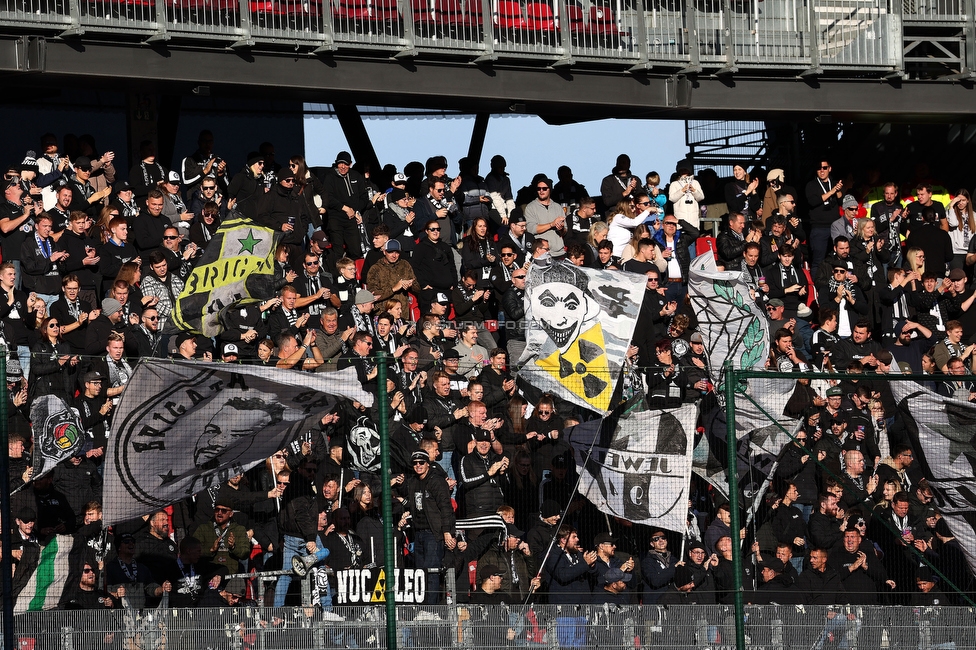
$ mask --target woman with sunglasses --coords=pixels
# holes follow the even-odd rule
[[[617,204],[613,214],[608,221],[609,229],[606,237],[614,244],[613,254],[618,257],[622,256],[625,248],[632,238],[632,231],[644,222],[652,214],[648,211],[636,212],[633,199],[625,199]]]
[[[61,341],[61,328],[56,318],[48,317],[40,323],[40,339],[31,348],[32,357],[28,388],[28,401],[33,404],[34,399],[48,394],[59,396],[67,403],[71,401],[79,357],[70,353],[70,345]]]
[[[424,234],[415,251],[412,262],[417,280],[422,289],[420,297],[422,302],[427,303],[435,302],[436,297],[439,292],[450,296],[452,289],[459,284],[454,259],[454,254],[448,244],[444,243],[444,237],[442,220],[429,219],[424,226]]]

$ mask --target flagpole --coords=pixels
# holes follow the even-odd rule
[[[382,490],[381,495],[382,516],[385,523],[383,527],[383,543],[385,572],[386,650],[397,650],[397,632],[395,598],[394,592],[396,566],[393,530],[392,500],[390,480],[390,445],[387,414],[388,404],[386,352],[378,350],[376,354],[377,372],[377,429],[380,439],[381,479]]]
[[[0,523],[0,542],[2,549],[0,556],[0,584],[3,590],[3,648],[15,648],[13,617],[14,603],[12,585],[12,557],[10,491],[3,488],[0,492]],[[0,384],[0,444],[5,451],[9,442],[8,417],[8,392],[6,380],[8,349],[4,346],[0,346],[0,378],[5,379]],[[5,485],[9,485],[9,463],[8,454],[0,452],[0,475]]]
[[[744,608],[742,588],[742,565],[738,496],[737,457],[737,438],[735,430],[735,373],[730,362],[726,361],[723,368],[725,405],[726,412],[727,474],[729,489],[730,526],[734,552],[732,553],[733,593],[735,612],[736,648],[746,648],[743,616]]]
[[[563,524],[573,497],[571,495],[570,502],[561,512],[560,519],[556,527],[556,532],[550,541],[546,552],[539,565],[539,570],[535,577],[537,578],[541,577],[545,567],[546,562],[552,551],[558,536],[558,530]],[[600,437],[599,432],[594,436],[583,460],[583,466],[584,470],[591,457],[592,450]],[[577,480],[570,494],[576,497],[584,472],[580,471],[578,474]],[[523,605],[527,605],[535,590],[536,589],[531,586]],[[605,416],[601,417],[600,432],[607,418],[606,414]]]

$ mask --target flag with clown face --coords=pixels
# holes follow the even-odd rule
[[[643,298],[646,279],[642,275],[617,271],[607,271],[577,267],[566,261],[535,260],[527,276],[525,322],[531,324],[526,333],[526,347],[519,362],[521,377],[539,391],[551,392],[561,398],[598,413],[606,413],[611,407],[611,399],[632,337]]]

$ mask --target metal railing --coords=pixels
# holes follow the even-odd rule
[[[842,69],[893,71],[901,68],[902,20],[925,21],[969,27],[974,17],[961,0],[812,0],[653,0],[640,3],[622,0],[10,0],[0,6],[0,26],[49,31],[54,34],[92,37],[131,34],[154,40],[222,42],[220,46],[281,45],[320,51],[341,48],[366,48],[408,57],[423,53],[465,53],[474,58],[540,58],[559,66],[579,59],[631,67],[673,66],[678,68],[734,71],[741,66],[763,67],[772,64],[801,70]]]

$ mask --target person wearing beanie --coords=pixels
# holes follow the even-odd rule
[[[559,523],[562,517],[562,508],[558,502],[548,498],[542,504],[539,517],[540,521],[529,530],[527,539],[533,556],[541,563],[555,537]]]
[[[277,175],[277,184],[269,191],[260,196],[257,202],[256,222],[282,234],[279,243],[302,246],[310,225],[310,218],[303,208],[303,200],[295,191],[295,177],[290,168],[283,168]]]
[[[383,246],[382,257],[372,265],[368,272],[366,284],[377,297],[376,301],[381,304],[387,300],[397,300],[401,305],[403,314],[409,312],[409,298],[408,291],[418,295],[422,289],[417,279],[412,265],[404,256],[399,240],[395,239],[388,239]]]
[[[381,218],[382,222],[389,230],[389,237],[400,242],[403,258],[409,260],[416,245],[415,241],[423,227],[419,222],[411,200],[405,190],[395,186],[386,196],[386,208],[382,211]]]
[[[627,154],[619,154],[616,159],[616,163],[610,174],[601,180],[601,194],[603,205],[606,210],[612,210],[619,202],[630,198],[632,193],[640,187],[640,180],[631,174],[631,160]]]
[[[252,152],[247,155],[245,167],[233,177],[228,187],[227,194],[228,200],[227,209],[236,208],[253,219],[257,213],[258,201],[264,193],[263,182],[265,161],[259,152]]]
[[[516,631],[509,626],[510,621],[503,605],[511,602],[510,597],[501,589],[505,569],[499,566],[479,562],[477,574],[477,590],[471,595],[470,603],[489,607],[475,608],[476,613],[471,622],[473,636],[478,648],[505,648],[515,639]]]
[[[115,298],[104,298],[101,303],[101,310],[97,317],[91,320],[86,329],[84,355],[97,356],[103,354],[106,349],[111,332],[122,333],[128,324],[123,319],[122,305]]]
[[[326,215],[327,219],[327,232],[334,248],[345,253],[349,258],[358,259],[363,257],[366,251],[359,231],[376,218],[375,209],[369,196],[367,181],[361,173],[351,168],[352,156],[346,151],[340,151],[336,156],[334,166],[324,174],[323,187],[329,199]]]
[[[38,176],[35,184],[42,189],[42,201],[44,210],[50,210],[56,203],[56,196],[58,189],[64,185],[67,178],[73,171],[68,157],[59,153],[57,137],[52,133],[46,133],[41,138],[41,155],[36,158],[36,162],[38,169]]]
[[[405,500],[404,505],[411,514],[410,521],[413,532],[416,568],[442,568],[445,547],[455,548],[457,542],[454,536],[456,522],[448,485],[442,473],[431,471],[432,460],[426,451],[420,450],[413,453],[411,457],[412,471],[398,489]],[[439,574],[429,574],[425,604],[430,605],[439,604],[441,597]]]
[[[679,604],[699,604],[698,595],[693,593],[696,587],[695,577],[691,568],[686,564],[682,564],[675,568],[673,580],[668,586],[657,602],[662,605]]]

